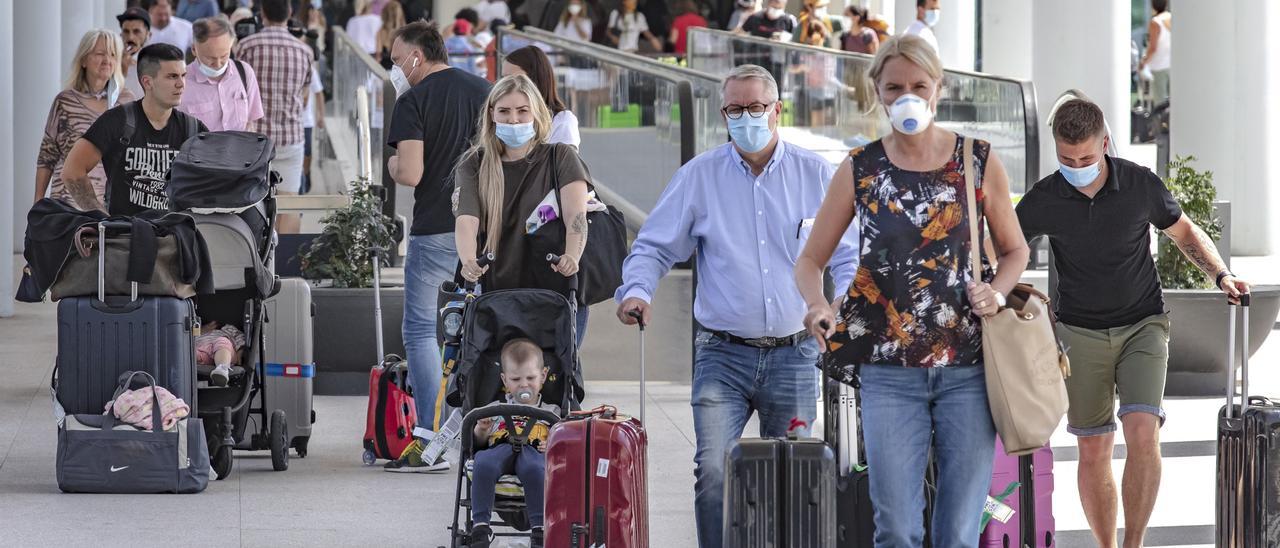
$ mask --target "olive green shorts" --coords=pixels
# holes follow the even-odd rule
[[[1115,399],[1118,394],[1120,404],[1118,417],[1135,412],[1148,413],[1159,418],[1162,426],[1165,419],[1162,403],[1168,364],[1170,322],[1166,314],[1157,314],[1131,325],[1106,329],[1089,329],[1057,323],[1057,334],[1066,346],[1072,372],[1066,383],[1069,400],[1068,431],[1078,436],[1092,436],[1116,431]]]

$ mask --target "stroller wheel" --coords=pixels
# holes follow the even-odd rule
[[[271,413],[269,434],[272,465],[275,471],[283,471],[288,469],[289,451],[289,440],[285,414],[283,410],[276,409]]]
[[[366,449],[362,455],[362,461],[365,466],[371,466],[375,464],[376,460],[376,456],[374,452],[370,450]]]
[[[218,447],[212,459],[212,464],[217,480],[222,480],[228,477],[231,473],[233,464],[232,451],[231,446],[225,445]]]

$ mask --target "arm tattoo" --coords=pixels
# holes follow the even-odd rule
[[[106,209],[99,200],[90,183],[88,177],[80,177],[63,181],[79,208],[86,211],[96,209],[105,211]]]
[[[581,236],[578,241],[578,247],[577,251],[579,255],[585,250],[585,246],[588,229],[588,225],[585,212],[579,212],[574,218],[571,224],[572,232]]]
[[[1192,227],[1192,238],[1188,241],[1178,241],[1178,246],[1187,258],[1202,271],[1211,277],[1227,269],[1226,268],[1214,244],[1203,230],[1198,227]]]

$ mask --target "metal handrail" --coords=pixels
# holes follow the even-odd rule
[[[377,76],[385,80],[389,80],[389,75],[385,69],[370,55],[366,52],[346,33],[344,28],[340,26],[335,25],[331,27],[334,37],[334,42],[342,41],[346,43],[363,55],[357,57],[365,66]]]

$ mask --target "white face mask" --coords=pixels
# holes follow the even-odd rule
[[[389,77],[396,91],[398,97],[407,92],[412,86],[407,76],[399,65],[394,65],[390,71]],[[416,69],[418,62],[415,57],[411,68],[411,72]]]
[[[776,8],[768,8],[766,12],[767,17],[775,20],[780,18],[784,16],[786,12],[782,9]]]
[[[579,4],[570,4],[567,8],[568,14],[575,16],[581,13],[583,7]]]
[[[915,135],[923,132],[931,125],[933,118],[933,113],[927,101],[913,94],[905,94],[900,97],[887,109],[891,123],[895,130],[901,133],[909,135]]]
[[[217,69],[212,68],[203,63],[198,61],[197,64],[198,69],[205,77],[213,79],[221,77],[226,72],[230,62],[224,63],[223,66]]]
[[[940,17],[940,9],[934,9],[932,10],[927,10],[925,13],[925,17],[924,21],[927,26],[933,27],[937,25],[939,21]]]

